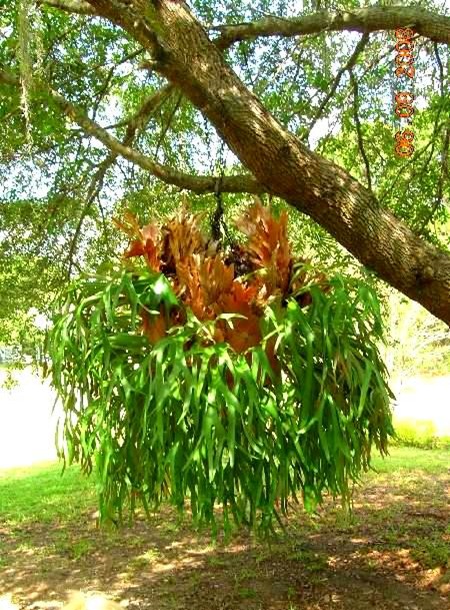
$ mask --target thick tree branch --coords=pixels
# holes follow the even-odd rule
[[[84,15],[90,15],[92,16],[96,14],[95,10],[89,4],[83,0],[43,0],[39,3],[55,8],[62,10],[66,12]]]
[[[266,17],[254,22],[211,28],[221,32],[219,37],[214,41],[218,48],[224,49],[239,41],[257,38],[274,36],[291,37],[317,33],[325,31],[357,31],[363,33],[388,30],[394,30],[401,27],[412,26],[417,33],[434,41],[449,44],[450,40],[450,17],[435,14],[420,7],[390,6],[376,7],[371,7],[336,13],[324,12],[289,19],[276,17]]]
[[[186,189],[199,194],[214,193],[217,177],[211,176],[197,176],[178,171],[165,165],[158,163],[126,144],[131,142],[136,132],[136,124],[132,123],[129,131],[123,144],[104,128],[90,118],[82,111],[67,100],[59,93],[36,82],[37,87],[48,93],[66,115],[81,127],[85,133],[99,140],[114,155],[113,160],[119,155],[149,172],[164,182],[182,189]],[[261,185],[250,175],[243,175],[239,176],[228,176],[223,178],[221,190],[225,192],[261,194],[266,192],[265,188]],[[10,73],[0,70],[0,83],[16,87],[20,86],[20,80]],[[144,114],[139,113],[139,119],[143,119]]]
[[[364,264],[393,286],[422,304],[431,312],[450,324],[450,256],[422,240],[390,212],[380,207],[373,194],[340,167],[311,151],[281,125],[247,88],[224,60],[221,51],[210,41],[203,28],[181,0],[160,0],[150,4],[144,0],[135,0],[130,12],[121,4],[118,11],[117,1],[89,0],[99,14],[125,29],[134,39],[151,52],[155,47],[154,34],[157,30],[158,57],[154,57],[156,70],[182,91],[215,127],[233,152],[267,190],[310,216],[326,229]],[[381,26],[387,10],[384,6],[378,13]],[[404,14],[400,23],[390,24],[392,28],[407,24]]]

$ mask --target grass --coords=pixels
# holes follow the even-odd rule
[[[427,420],[411,418],[406,418],[398,419],[394,417],[394,424],[396,435],[394,443],[399,446],[404,446],[428,449],[439,449],[450,450],[450,436],[438,436],[436,424],[431,420]]]
[[[94,477],[85,477],[76,464],[62,472],[62,465],[51,462],[33,466],[0,470],[0,517],[10,523],[49,522],[62,519],[65,521],[76,520],[81,511],[95,508],[96,497]],[[409,447],[392,447],[388,456],[384,458],[377,454],[373,456],[372,465],[374,469],[365,475],[368,480],[379,480],[389,474],[397,475],[403,471],[415,472],[422,471],[431,475],[449,473],[450,452],[446,450],[426,450]],[[178,523],[169,521],[160,525],[165,533],[175,534],[179,528]],[[347,521],[347,517],[340,512],[337,518]]]
[[[385,459],[378,455],[374,456],[372,464],[377,472],[387,474],[392,473],[396,473],[400,470],[415,471],[420,470],[430,474],[444,474],[448,472],[450,467],[450,450],[441,449],[427,450],[412,447],[391,447],[389,456]]]
[[[95,484],[93,478],[88,478],[82,475],[78,466],[73,466],[66,469],[62,476],[62,465],[55,463],[45,463],[30,467],[0,470],[0,519],[10,524],[24,524],[36,522],[47,522],[76,520],[81,512],[93,506],[96,500]]]
[[[132,526],[117,530],[98,528],[92,516],[97,507],[95,479],[84,477],[77,466],[69,467],[62,476],[60,464],[46,463],[27,468],[0,470],[0,592],[15,592],[20,607],[29,606],[37,587],[44,581],[54,597],[64,598],[67,589],[98,589],[100,583],[105,590],[135,591],[136,599],[152,599],[151,606],[167,610],[180,610],[195,604],[197,610],[209,610],[213,607],[241,607],[247,610],[276,607],[299,610],[321,606],[324,599],[332,600],[336,592],[345,600],[344,610],[392,607],[377,596],[391,594],[393,600],[402,598],[405,607],[431,608],[436,606],[418,604],[414,592],[422,587],[422,579],[434,577],[433,586],[426,585],[424,595],[450,594],[449,559],[450,532],[447,490],[449,479],[450,451],[427,450],[410,447],[393,447],[386,460],[374,455],[373,465],[377,470],[367,473],[356,492],[353,512],[345,511],[330,498],[313,516],[294,508],[285,534],[266,545],[239,531],[227,547],[212,543],[208,533],[200,536],[191,526],[188,519],[181,523],[176,512],[166,506],[148,522],[139,519]]]
[[[31,522],[51,522],[56,520],[75,521],[80,513],[89,509],[95,509],[96,497],[94,478],[85,477],[76,464],[67,468],[63,474],[61,465],[56,463],[45,463],[31,467],[0,470],[0,519],[10,523],[23,524]],[[446,450],[426,450],[410,447],[393,447],[387,459],[375,454],[372,464],[375,470],[367,475],[369,479],[388,474],[397,474],[401,471],[422,471],[429,474],[446,474],[450,467],[450,452]],[[178,527],[176,523],[168,522],[162,526],[166,533],[176,533]]]

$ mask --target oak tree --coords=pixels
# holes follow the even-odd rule
[[[316,222],[370,270],[446,322],[450,323],[450,262],[448,232],[449,64],[450,18],[438,1],[406,6],[348,0],[341,2],[267,2],[146,0],[19,0],[3,4],[0,16],[0,132],[2,276],[11,278],[11,261],[19,272],[4,285],[20,294],[50,291],[87,259],[115,250],[108,221],[118,200],[155,208],[172,205],[180,189],[208,202],[218,186],[230,204],[256,194],[281,200]],[[414,154],[407,158],[394,155],[394,135],[402,126],[394,113],[395,93],[412,91]],[[395,76],[396,28],[411,28],[415,77]],[[213,159],[228,154],[223,178]]]

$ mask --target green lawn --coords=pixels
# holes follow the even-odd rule
[[[400,470],[407,470],[411,471],[422,470],[431,474],[444,474],[450,470],[450,450],[427,450],[410,447],[391,447],[390,454],[387,458],[383,458],[378,455],[373,458],[373,466],[379,473],[388,473],[397,472]]]
[[[5,520],[9,523],[20,523],[37,521],[44,522],[51,522],[55,520],[69,520],[76,519],[80,513],[95,505],[96,497],[94,479],[82,475],[78,466],[68,467],[62,475],[62,466],[57,463],[45,463],[30,467],[0,470],[0,521]]]
[[[18,523],[29,521],[50,522],[54,520],[75,520],[80,513],[90,508],[95,508],[96,496],[94,478],[85,477],[76,465],[67,468],[63,474],[61,465],[57,463],[45,463],[30,467],[0,470],[0,520]],[[429,474],[444,474],[450,470],[450,452],[443,450],[425,450],[407,447],[393,447],[387,459],[376,455],[373,460],[373,466],[376,472],[366,474],[368,479],[380,479],[385,475],[394,473],[398,475],[403,471],[423,471]]]
[[[349,513],[330,497],[313,516],[294,506],[285,533],[268,545],[243,532],[237,532],[228,546],[212,544],[209,532],[197,533],[189,521],[180,522],[174,511],[167,507],[147,521],[139,517],[134,524],[120,528],[98,528],[95,516],[97,498],[94,479],[83,476],[77,466],[69,467],[62,476],[60,464],[48,463],[26,468],[0,470],[0,606],[3,594],[10,594],[21,610],[35,603],[38,590],[42,606],[51,609],[65,599],[68,590],[97,590],[146,610],[184,610],[194,604],[197,610],[221,608],[306,610],[312,608],[332,608],[325,600],[341,603],[333,607],[345,610],[395,609],[399,607],[431,610],[448,607],[443,603],[450,593],[450,513],[449,509],[450,451],[394,447],[386,459],[374,458],[375,471],[368,472],[355,492],[353,511]]]

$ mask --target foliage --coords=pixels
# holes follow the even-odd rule
[[[188,497],[194,519],[216,525],[215,506],[221,504],[224,528],[229,529],[231,520],[268,530],[279,513],[286,514],[289,501],[301,492],[307,509],[312,509],[328,491],[349,501],[351,484],[369,467],[372,443],[384,454],[392,428],[386,372],[376,345],[383,333],[376,293],[364,283],[338,274],[327,278],[292,257],[285,233],[286,216],[276,219],[257,202],[237,223],[248,239],[243,245],[233,244],[228,253],[202,235],[196,217],[185,213],[167,221],[162,228],[153,223],[141,229],[132,215],[119,224],[132,237],[125,263],[75,280],[65,294],[48,340],[53,385],[64,400],[66,449],[60,449],[67,463],[79,462],[86,473],[97,469],[102,517],[120,517],[128,502],[132,512],[138,499],[147,510],[168,497],[181,511]],[[144,258],[146,265],[129,262],[133,257]]]
[[[418,304],[388,289],[385,301],[386,307],[385,318],[387,322],[388,343],[385,360],[392,376],[399,378],[406,378],[416,375],[428,375],[433,376],[448,375],[450,371],[450,328],[444,323],[438,320]]]
[[[36,319],[45,316],[48,312],[49,303],[53,300],[57,289],[61,284],[61,265],[62,253],[61,234],[68,229],[58,222],[56,227],[51,213],[45,202],[33,201],[0,202],[1,214],[0,249],[0,347],[5,346],[15,349],[21,356],[18,363],[26,356],[33,356],[42,344],[43,336],[42,330],[36,325]],[[42,240],[42,231],[45,226],[47,233],[46,240]],[[66,210],[64,223],[67,223],[68,214]]]
[[[4,349],[8,356],[6,360],[17,368],[23,366],[25,359],[35,361],[42,347],[44,336],[40,311],[46,311],[45,298],[43,294],[43,288],[45,284],[48,291],[46,297],[49,298],[51,286],[49,279],[52,274],[51,265],[44,269],[41,261],[32,260],[21,257],[14,257],[10,259],[8,264],[3,265],[0,246],[0,363],[1,359],[1,353]],[[31,266],[35,269],[36,275],[33,282],[28,275]],[[30,299],[34,296],[34,301]]]

